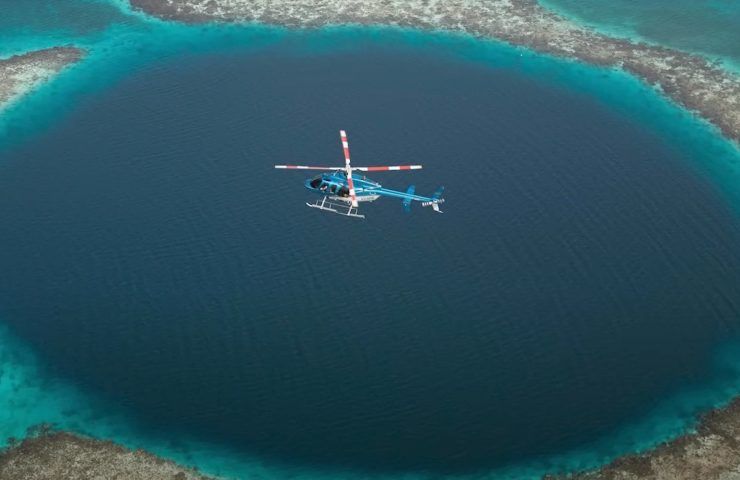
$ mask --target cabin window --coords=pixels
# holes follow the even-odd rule
[[[315,189],[317,189],[321,183],[322,179],[320,176],[315,178],[310,182],[310,186]]]
[[[343,186],[344,187],[341,187],[338,193],[340,197],[348,197],[349,195],[349,190],[347,187]]]
[[[334,184],[330,186],[330,191],[333,195],[334,194],[337,192],[337,185]]]

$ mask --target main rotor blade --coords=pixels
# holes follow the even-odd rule
[[[315,166],[311,166],[289,165],[275,165],[274,167],[277,169],[289,169],[312,170],[325,170],[323,171],[341,170],[343,167],[335,167]]]
[[[347,136],[345,130],[340,130],[340,134],[345,160],[345,166],[348,171],[351,169],[350,163],[350,156]]]
[[[365,171],[365,172],[376,171],[389,171],[412,170],[417,170],[422,169],[422,165],[401,165],[399,166],[381,166],[359,167],[352,167],[352,170]]]
[[[346,133],[344,130],[340,130],[340,135],[342,143],[345,160],[347,181],[349,189],[349,193],[353,208],[354,207],[358,207],[358,202],[357,200],[352,177],[352,169],[350,163],[350,156],[348,142]]]

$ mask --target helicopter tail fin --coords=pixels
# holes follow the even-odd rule
[[[441,200],[441,197],[443,193],[444,189],[443,185],[442,187],[441,185],[434,193],[432,196],[433,199],[437,201]]]
[[[403,204],[404,210],[408,213],[410,213],[410,210],[412,199],[411,197],[408,197],[403,200]],[[415,187],[414,185],[410,185],[405,193],[410,196],[414,195],[415,191]]]

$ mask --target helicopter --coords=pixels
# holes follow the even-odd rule
[[[358,177],[353,175],[354,171],[366,172],[385,171],[401,171],[422,169],[422,165],[377,166],[363,167],[352,167],[350,163],[350,156],[347,135],[344,130],[339,130],[345,159],[345,167],[304,166],[300,165],[275,165],[275,169],[319,170],[327,171],[305,181],[305,187],[313,192],[320,194],[323,198],[312,203],[305,203],[309,207],[350,217],[365,218],[365,216],[359,213],[359,202],[372,202],[383,196],[402,199],[404,209],[409,212],[412,201],[419,201],[423,207],[431,207],[435,212],[442,213],[438,206],[446,201],[442,197],[444,187],[440,187],[431,197],[416,195],[414,185],[409,186],[405,192],[383,188],[382,185],[364,176]]]

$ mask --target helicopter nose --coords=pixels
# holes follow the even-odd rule
[[[307,189],[312,190],[314,190],[313,189],[310,184],[311,183],[311,179],[307,179],[306,181],[305,179],[304,185]]]

